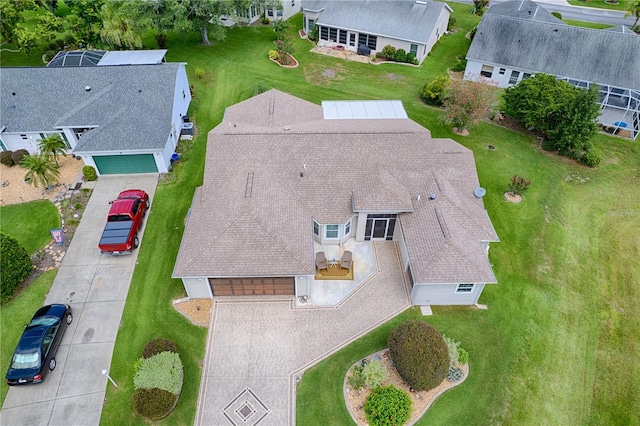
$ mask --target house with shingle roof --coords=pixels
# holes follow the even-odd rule
[[[308,33],[317,25],[320,43],[344,46],[347,50],[357,51],[360,46],[367,46],[373,53],[380,52],[387,44],[413,55],[421,64],[440,37],[446,33],[450,15],[453,11],[446,3],[427,0],[354,0],[348,1],[306,0],[301,3],[304,15],[303,28]]]
[[[593,29],[567,25],[533,1],[525,0],[515,0],[494,5],[483,16],[466,57],[467,61],[464,79],[474,81],[479,81],[499,87],[509,87],[537,73],[550,74],[577,87],[587,88],[594,84],[599,87],[601,112],[599,119],[604,129],[632,139],[636,139],[640,131],[640,73],[638,69],[640,54],[640,37],[624,26],[606,29]]]
[[[3,67],[0,71],[0,97],[2,114],[0,122],[0,150],[26,149],[33,153],[38,151],[38,141],[47,135],[60,134],[67,144],[68,152],[82,158],[85,164],[95,167],[99,174],[161,172],[167,172],[182,129],[182,117],[187,113],[191,95],[184,63],[171,63],[162,62],[150,64],[92,66],[40,67]]]
[[[398,243],[404,269],[411,276],[411,299],[415,305],[441,305],[476,304],[485,285],[497,282],[488,258],[489,243],[499,241],[478,191],[479,184],[472,151],[450,139],[431,138],[430,131],[408,118],[398,118],[398,100],[392,106],[384,101],[332,101],[320,106],[276,90],[271,90],[227,108],[221,123],[209,133],[203,183],[195,192],[173,274],[174,278],[181,278],[189,297],[214,297],[218,295],[298,295],[295,282],[300,279],[313,280],[316,272],[315,256],[318,245],[344,245],[351,239],[368,245],[378,240]]]

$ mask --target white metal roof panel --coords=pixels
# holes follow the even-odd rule
[[[323,114],[323,118],[328,120],[333,119],[391,119],[408,118],[401,101],[397,100],[385,100],[383,101],[372,100],[368,101],[322,101]]]
[[[167,51],[166,49],[159,49],[155,50],[141,50],[119,51],[107,51],[98,64],[99,66],[118,65],[140,65],[157,64],[162,63]]]

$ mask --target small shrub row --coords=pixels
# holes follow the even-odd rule
[[[410,418],[412,402],[410,397],[406,391],[397,388],[392,385],[380,386],[372,390],[364,405],[364,409],[366,417],[370,425],[375,426],[397,426],[405,424]]]
[[[450,361],[450,368],[459,365],[463,365],[467,363],[469,358],[469,355],[467,351],[461,347],[461,343],[453,339],[443,335],[443,337],[447,345]]]
[[[25,248],[15,239],[7,235],[0,233],[0,292],[1,302],[4,302],[11,298],[18,287],[29,275],[33,269],[33,264],[31,259]]]
[[[25,157],[29,155],[29,152],[25,149],[19,149],[15,151],[13,151],[12,156],[13,163],[17,165],[20,165]]]
[[[147,343],[142,353],[142,358],[146,359],[163,352],[172,352],[176,353],[178,352],[176,344],[172,341],[164,338],[156,338]]]
[[[392,61],[403,63],[408,63],[416,65],[419,63],[412,53],[408,53],[403,49],[397,49],[391,45],[387,45],[383,47],[381,52],[376,53],[376,58],[383,58],[387,60]]]
[[[147,358],[141,358],[136,362],[135,366],[134,385],[136,389],[147,388],[147,389],[156,388],[162,389],[170,392],[175,395],[179,395],[182,385],[182,364],[179,355],[173,352],[162,352]]]

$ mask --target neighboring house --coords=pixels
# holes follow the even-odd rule
[[[375,53],[383,50],[384,46],[389,45],[413,54],[421,64],[439,38],[446,33],[449,20],[452,10],[445,2],[403,0],[304,1],[302,5],[304,16],[303,27],[308,34],[315,26],[319,27],[319,39],[333,45],[341,45],[350,50],[355,51],[362,45],[366,46]]]
[[[182,129],[182,116],[187,113],[191,95],[184,63],[163,63],[164,51],[151,51],[145,55],[144,51],[109,52],[100,59],[77,61],[72,53],[65,62],[62,55],[58,58],[61,64],[47,67],[12,67],[0,69],[0,97],[2,114],[0,124],[0,150],[26,149],[32,153],[37,152],[39,139],[58,132],[65,141],[69,152],[82,158],[85,164],[96,167],[99,174],[161,172],[167,172]],[[107,65],[101,62],[110,57]]]
[[[282,19],[287,20],[301,11],[301,0],[276,0],[271,4],[274,6],[266,8],[255,4],[250,5],[247,9],[238,11],[237,16],[235,17],[224,15],[220,17],[219,21],[222,25],[229,26],[234,26],[237,20],[244,24],[251,24],[259,20],[263,15],[272,21]]]
[[[623,26],[601,30],[571,26],[566,24],[532,1],[518,0],[493,5],[484,15],[468,52],[465,80],[479,81],[499,87],[512,86],[536,73],[548,73],[579,88],[586,88],[593,84],[597,84],[600,94],[601,114],[598,121],[608,130],[635,140],[640,132],[640,37],[627,28]]]
[[[333,101],[319,106],[276,90],[271,90],[226,109],[223,121],[209,133],[203,185],[195,191],[173,275],[182,279],[188,296],[194,298],[216,296],[217,288],[243,295],[266,294],[296,295],[296,281],[313,282],[315,271],[315,244],[343,244],[351,237],[358,242],[393,241],[399,245],[404,270],[410,272],[412,302],[417,305],[459,305],[476,303],[485,285],[496,282],[488,257],[489,242],[499,241],[482,201],[473,152],[452,140],[432,138],[429,130],[408,119],[400,101]]]

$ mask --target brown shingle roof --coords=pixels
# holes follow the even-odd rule
[[[496,282],[488,261],[479,241],[497,241],[497,237],[481,201],[473,196],[473,189],[479,186],[472,152],[450,139],[432,139],[428,130],[409,119],[377,120],[323,120],[321,107],[273,90],[228,108],[224,121],[209,133],[203,186],[196,191],[174,272],[179,277],[275,276],[312,274],[314,270],[312,220],[327,224],[345,222],[354,215],[354,208],[365,211],[386,210],[407,211],[399,215],[415,281],[426,283],[471,282]],[[429,194],[437,194],[436,200],[429,200]]]

